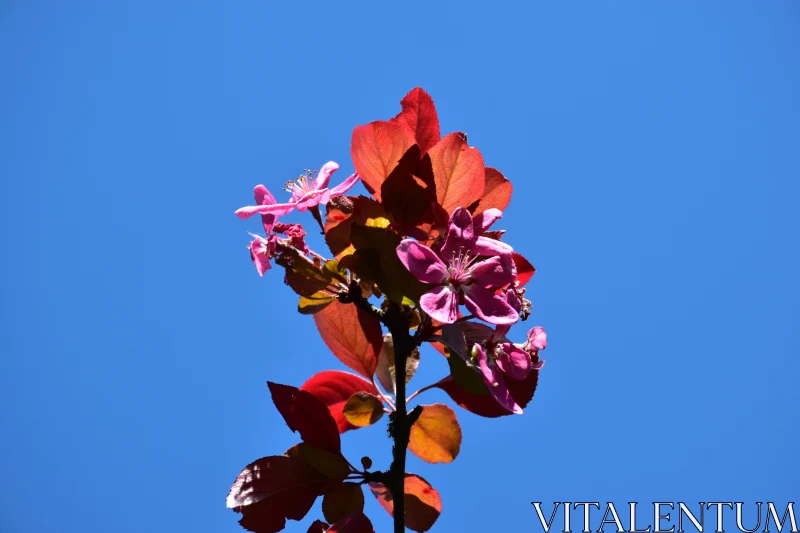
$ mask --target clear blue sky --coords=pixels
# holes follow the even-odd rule
[[[394,115],[405,92],[420,84],[434,96],[444,131],[465,131],[487,160],[513,181],[516,191],[503,223],[510,241],[539,268],[529,292],[536,307],[530,324],[546,325],[550,339],[540,389],[525,416],[488,421],[457,409],[465,433],[461,456],[451,465],[427,465],[412,457],[408,465],[441,491],[445,508],[437,531],[540,531],[530,501],[783,501],[797,498],[798,390],[798,178],[800,174],[800,2],[433,2],[428,6],[374,2],[274,3],[266,2],[0,2],[0,168],[2,204],[0,438],[0,532],[237,532],[236,515],[224,507],[224,497],[240,468],[259,456],[281,453],[296,441],[270,403],[265,379],[298,385],[315,371],[342,366],[326,351],[309,318],[295,314],[296,299],[275,270],[259,279],[244,247],[259,222],[237,220],[232,211],[250,202],[257,182],[278,191],[285,180],[333,158],[350,174],[349,142],[354,125]],[[382,425],[344,435],[344,450],[355,461],[368,452],[379,467],[388,465],[389,447]],[[441,376],[447,367],[439,355],[426,353],[412,389]],[[367,510],[380,532],[388,529],[389,517],[368,497]],[[421,397],[428,403],[446,400],[438,391]],[[306,528],[291,522],[288,531],[304,533]]]

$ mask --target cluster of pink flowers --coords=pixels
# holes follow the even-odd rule
[[[288,214],[296,209],[301,212],[317,209],[320,204],[325,205],[334,197],[342,196],[359,181],[358,173],[354,173],[343,182],[332,188],[328,188],[332,174],[340,168],[336,162],[330,161],[317,173],[309,171],[295,180],[287,183],[286,190],[291,193],[289,201],[285,203],[277,203],[275,198],[265,186],[259,183],[254,189],[255,205],[240,208],[235,213],[240,219],[247,219],[256,214],[260,214],[266,237],[251,234],[254,238],[249,247],[252,261],[261,277],[271,266],[271,258],[275,255],[277,234],[281,233],[289,237],[291,244],[306,253],[309,251],[303,239],[305,232],[299,224],[283,224],[277,223],[278,218]]]

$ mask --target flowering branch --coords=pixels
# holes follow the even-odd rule
[[[242,515],[240,525],[255,533],[278,533],[287,521],[303,518],[319,496],[325,521],[316,520],[308,532],[375,533],[363,511],[365,487],[393,517],[394,533],[429,531],[439,517],[442,507],[440,494],[423,478],[405,471],[408,451],[430,463],[451,463],[461,451],[462,431],[455,412],[445,404],[408,406],[422,392],[438,387],[464,409],[488,418],[522,413],[534,395],[543,363],[538,352],[547,346],[543,328],[533,327],[522,344],[509,340],[511,327],[531,314],[524,287],[535,271],[531,264],[502,239],[504,231],[490,230],[510,201],[512,185],[498,170],[485,166],[480,152],[467,144],[464,133],[441,136],[433,100],[419,87],[402,99],[402,112],[392,119],[355,127],[350,149],[356,172],[336,186],[329,187],[331,176],[340,166],[332,161],[287,183],[288,200],[281,204],[262,184],[254,188],[254,204],[235,211],[242,220],[259,214],[265,236],[255,235],[248,249],[260,276],[277,264],[285,269],[284,283],[299,295],[298,312],[312,316],[318,332],[334,356],[355,373],[332,370],[315,373],[300,388],[268,382],[273,402],[288,426],[302,441],[282,455],[260,458],[241,471],[229,493],[226,505]],[[372,459],[362,456],[360,472],[342,453],[340,434],[376,423],[387,414],[393,455],[388,470],[371,472]],[[408,384],[420,363],[420,346],[428,341],[446,356],[451,374],[408,395]],[[309,211],[324,235],[332,260],[311,250],[306,243],[303,226],[278,220],[294,211]],[[371,196],[344,196],[360,180]]]

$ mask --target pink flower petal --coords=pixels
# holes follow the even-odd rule
[[[482,256],[486,256],[509,255],[513,252],[513,248],[509,245],[503,242],[485,237],[479,235],[472,247],[472,251],[474,255]]]
[[[516,272],[513,268],[513,261],[509,262],[504,262],[501,257],[491,257],[491,258],[480,261],[470,267],[466,275],[474,280],[480,287],[487,288],[492,288],[501,287],[513,281],[516,276]]]
[[[434,319],[442,323],[447,324],[455,323],[458,318],[458,294],[448,286],[441,285],[434,288],[421,296],[420,301],[421,308],[430,316]]]
[[[339,165],[335,162],[331,161],[324,165],[320,170],[316,178],[314,188],[317,189],[322,189],[327,188],[330,180],[333,173],[339,169]]]
[[[331,189],[331,197],[337,197],[342,195],[348,191],[358,182],[360,178],[358,174],[354,173],[345,180],[345,181]]]
[[[501,353],[497,359],[497,363],[501,370],[507,374],[511,379],[518,380],[522,380],[527,377],[531,369],[531,358],[529,354],[520,348],[511,343],[505,343],[501,345]]]
[[[531,348],[537,350],[542,350],[546,348],[547,344],[547,336],[545,331],[543,327],[539,326],[534,326],[528,333],[528,343]]]
[[[271,268],[270,260],[271,256],[269,249],[269,243],[266,239],[256,236],[256,238],[251,242],[249,247],[250,249],[251,259],[256,267],[260,276],[263,276],[265,272]]]
[[[320,204],[327,204],[330,199],[330,190],[324,187],[323,189],[311,191],[306,193],[301,197],[296,200],[296,206],[299,211],[304,212],[308,209],[316,206]]]
[[[282,216],[292,211],[296,207],[296,203],[288,203],[286,204],[276,204],[253,206],[248,206],[238,209],[235,213],[240,219],[246,219],[256,214],[273,214],[277,216]]]
[[[254,189],[255,204],[260,205],[264,205],[275,204],[276,202],[274,197],[263,184],[258,184]]]
[[[519,321],[519,314],[507,303],[503,297],[476,285],[464,286],[465,303],[468,309],[480,319],[495,325],[509,325]]]
[[[491,208],[477,215],[473,219],[473,223],[475,234],[480,235],[489,229],[498,219],[502,218],[503,212],[496,208]]]
[[[498,371],[496,366],[491,367],[485,352],[480,344],[473,347],[473,353],[480,369],[484,380],[490,393],[498,404],[504,408],[516,414],[522,414],[523,410],[515,401],[505,385],[502,374]]]
[[[444,244],[439,255],[448,260],[453,253],[458,254],[462,247],[465,251],[470,251],[475,240],[475,236],[472,217],[468,210],[459,206],[453,213],[450,218],[448,233]]]
[[[431,249],[426,247],[411,239],[404,239],[397,247],[397,255],[408,271],[423,283],[438,284],[444,283],[448,275],[447,267]]]

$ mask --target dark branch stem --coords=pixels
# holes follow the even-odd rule
[[[411,336],[409,316],[401,305],[390,302],[385,310],[376,308],[364,297],[358,283],[352,281],[349,292],[340,296],[340,300],[345,303],[351,302],[384,324],[392,335],[394,346],[396,393],[395,411],[390,415],[389,431],[393,440],[392,461],[389,471],[384,474],[383,479],[393,496],[394,512],[394,533],[405,533],[405,505],[404,484],[406,465],[406,456],[411,428],[422,412],[420,406],[408,413],[406,402],[406,369],[408,357],[421,343],[424,335],[423,331],[430,327],[426,320],[418,329],[415,334]]]

